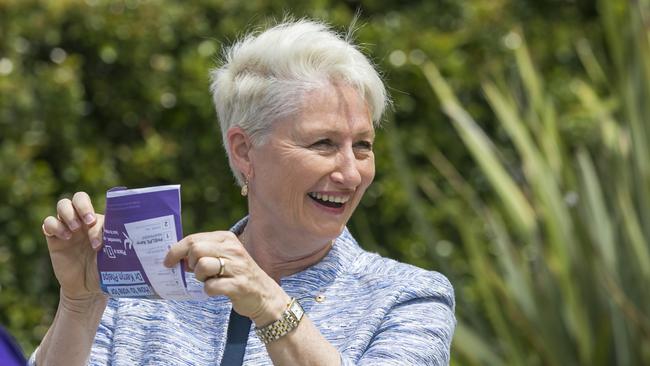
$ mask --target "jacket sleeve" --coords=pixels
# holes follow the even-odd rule
[[[358,360],[352,360],[342,353],[341,358],[341,364],[345,366],[388,365],[448,365],[450,361],[450,348],[456,322],[454,314],[455,303],[453,288],[447,278],[436,272],[425,272],[426,274],[408,280],[413,286],[406,286],[393,307],[386,315],[381,325],[373,337],[368,347]]]

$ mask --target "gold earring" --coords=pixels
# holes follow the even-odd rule
[[[248,180],[246,180],[244,184],[241,188],[241,195],[245,197],[248,195]]]

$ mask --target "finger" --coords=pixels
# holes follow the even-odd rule
[[[72,202],[78,216],[87,226],[93,226],[96,222],[96,217],[94,209],[91,200],[89,196],[86,192],[78,192],[73,195]]]
[[[191,247],[191,248],[188,249],[188,253],[187,254],[184,258],[185,263],[190,271],[194,271],[197,262],[201,255],[197,255],[197,254],[196,250],[198,245],[201,245],[198,243],[193,243]]]
[[[42,227],[42,233],[47,237],[53,237],[56,235],[48,233],[45,228],[45,224],[43,222]]]
[[[45,218],[42,226],[43,232],[49,234],[48,238],[49,237],[55,237],[62,240],[68,240],[72,238],[72,233],[65,224],[56,218],[52,216],[47,216],[49,217]]]
[[[207,240],[211,237],[212,233],[199,233],[187,236],[178,242],[172,245],[164,260],[163,264],[167,267],[171,267],[177,264],[181,260],[189,255],[190,249],[198,242]]]
[[[65,198],[58,201],[57,206],[57,214],[61,221],[66,224],[70,231],[75,232],[81,228],[81,222],[77,216],[76,212],[73,207],[71,200]]]
[[[88,237],[92,248],[98,251],[101,247],[103,242],[103,228],[104,216],[99,214],[94,214],[93,212],[94,220],[92,226],[88,228]]]
[[[216,243],[213,241],[200,241],[194,243],[188,253],[187,258],[187,264],[189,269],[194,269],[196,265],[199,258],[204,257],[216,257],[223,253],[218,252],[222,247],[221,243]]]
[[[215,257],[201,257],[197,262],[194,268],[194,272],[197,279],[202,282],[211,277],[216,277],[220,272],[222,268],[221,262],[223,260],[224,269],[228,268],[227,267],[227,259],[221,258],[221,261]],[[225,271],[221,277],[227,276],[227,272],[226,274]]]
[[[194,272],[193,267],[190,267],[188,263],[188,258],[186,257],[183,259],[185,271],[190,272]]]
[[[207,279],[204,283],[204,291],[207,295],[211,297],[221,295],[231,296],[239,291],[239,289],[236,284],[236,281],[232,278],[227,277],[223,278],[212,277]]]
[[[182,240],[172,245],[167,253],[163,262],[164,265],[169,268],[172,267],[186,257],[188,252],[191,245],[191,240],[185,240],[189,238],[188,236]]]

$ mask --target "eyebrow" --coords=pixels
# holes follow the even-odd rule
[[[306,131],[307,133],[315,135],[329,135],[331,134],[338,135],[342,134],[337,130],[335,129],[317,128],[313,128],[315,129],[310,129]],[[370,138],[374,138],[375,136],[375,131],[371,129],[368,129],[355,134],[355,137]]]
[[[366,137],[374,138],[375,136],[375,131],[373,130],[365,130],[357,135],[357,136]]]

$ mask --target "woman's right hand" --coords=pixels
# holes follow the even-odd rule
[[[98,297],[104,297],[99,285],[99,277],[97,267],[97,252],[102,246],[102,232],[104,220],[104,216],[95,213],[89,196],[84,192],[76,192],[72,199],[62,199],[57,204],[57,217],[49,216],[44,220],[42,228],[47,241],[49,252],[55,275],[61,287],[62,296],[68,300],[91,300]]]

